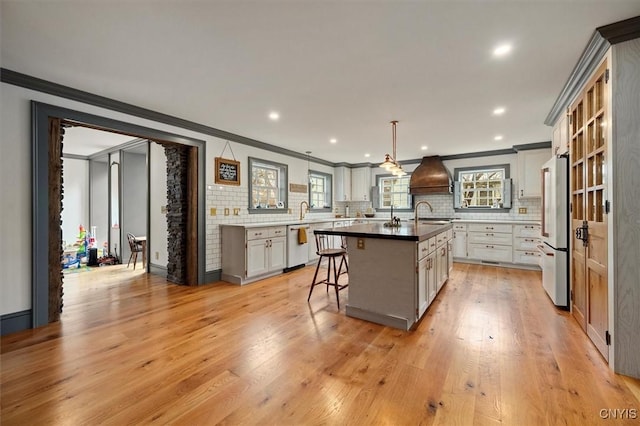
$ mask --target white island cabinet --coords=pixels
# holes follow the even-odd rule
[[[249,228],[233,225],[221,225],[222,251],[222,280],[238,284],[246,284],[270,276],[280,274],[286,266],[286,226],[253,227]]]
[[[349,262],[349,273],[348,302],[346,308],[346,315],[405,330],[411,329],[423,315],[448,277],[448,246],[451,224],[441,225],[412,224],[394,228],[384,227],[383,223],[370,223],[315,231],[320,234],[346,236]]]

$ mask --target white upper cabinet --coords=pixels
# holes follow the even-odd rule
[[[335,180],[334,197],[334,201],[351,201],[351,169],[343,166],[335,167]]]
[[[371,167],[361,167],[359,168],[355,168],[351,170],[351,201],[370,201],[371,181]]]
[[[537,150],[525,150],[517,152],[518,172],[518,187],[517,194],[519,199],[528,198],[540,198],[542,194],[541,172],[541,168],[544,163],[550,159],[552,155],[549,149],[541,149]]]
[[[552,148],[552,155],[561,155],[567,153],[569,149],[568,132],[568,120],[567,115],[562,115],[556,124],[553,129]]]

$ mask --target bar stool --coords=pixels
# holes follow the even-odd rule
[[[339,310],[339,296],[338,292],[344,288],[348,287],[348,283],[344,284],[339,284],[339,276],[348,272],[346,242],[344,235],[341,239],[340,247],[332,248],[328,240],[329,235],[322,235],[315,233],[315,237],[317,252],[319,258],[308,296],[308,303],[315,285],[325,284],[327,287],[327,293],[330,286],[334,287],[336,294],[337,304]],[[316,281],[321,263],[327,257],[327,278],[320,281]],[[336,258],[340,258],[339,266],[336,269]],[[331,272],[333,268],[333,281],[331,281]],[[342,270],[344,265],[345,271]]]

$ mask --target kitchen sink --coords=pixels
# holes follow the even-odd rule
[[[421,224],[435,225],[448,224],[452,222],[449,220],[419,220],[420,225]]]
[[[423,224],[446,224],[451,223],[452,218],[418,218],[418,223]]]

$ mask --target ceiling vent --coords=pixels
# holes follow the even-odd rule
[[[410,182],[409,190],[411,195],[436,194],[450,194],[452,181],[451,176],[448,170],[443,164],[439,156],[429,156],[423,158],[419,166],[412,172]]]

